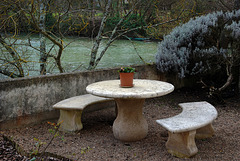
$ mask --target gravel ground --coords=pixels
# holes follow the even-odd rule
[[[168,153],[165,146],[167,139],[167,131],[155,122],[155,120],[172,116],[181,112],[181,109],[177,105],[182,102],[201,101],[207,101],[214,105],[218,112],[218,117],[213,123],[216,133],[212,138],[196,140],[196,144],[198,148],[199,152],[188,160],[239,160],[240,154],[238,147],[240,147],[240,97],[234,97],[225,99],[225,104],[220,104],[207,98],[205,94],[183,89],[181,90],[177,90],[168,95],[161,97],[146,100],[144,107],[144,116],[148,122],[149,128],[148,134],[146,138],[140,141],[134,142],[122,142],[114,138],[112,131],[112,125],[115,118],[115,114],[114,109],[106,109],[85,114],[82,119],[84,127],[79,133],[61,133],[55,138],[46,151],[54,155],[66,157],[62,159],[56,159],[48,157],[46,160],[69,160],[65,158],[73,160],[132,160],[136,161],[143,160],[157,160],[186,160],[177,158]],[[16,143],[23,154],[23,151],[30,153],[36,145],[38,138],[39,142],[49,142],[52,135],[48,130],[54,127],[43,121],[43,123],[22,128],[1,131],[1,134],[10,138]],[[23,155],[17,154],[16,150],[12,148],[11,143],[4,141],[0,136],[0,160],[31,160]],[[44,144],[40,151],[48,144]],[[57,120],[50,120],[53,122],[57,122]]]

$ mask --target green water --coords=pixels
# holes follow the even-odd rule
[[[138,54],[143,58],[145,62],[150,63],[155,62],[155,54],[157,50],[157,42],[132,41],[126,40],[115,40],[111,45],[99,63],[96,69],[102,68],[117,67],[133,65],[139,65],[145,63],[139,58]],[[68,38],[64,40],[64,45],[69,44],[63,51],[61,59],[62,65],[65,71],[66,72],[77,71],[81,70],[82,71],[87,69],[89,64],[91,49],[93,43],[92,39],[86,38]],[[25,53],[21,56],[29,63],[23,65],[26,72],[25,75],[33,76],[34,75],[39,75],[39,52],[29,47],[22,46],[17,49],[19,53]],[[59,73],[58,69],[54,64],[53,58],[48,58],[47,73]],[[34,37],[30,39],[33,47],[39,48],[39,41],[38,37]],[[99,52],[104,48],[107,41],[107,39],[103,39],[99,49]],[[17,40],[22,44],[27,42],[25,38],[21,37]],[[47,52],[51,47],[51,43],[47,40]],[[57,52],[57,47],[50,52],[53,54]]]
[[[155,55],[157,48],[157,43],[155,42],[151,42],[135,41],[134,40],[132,44],[129,40],[117,40],[113,42],[113,43],[108,49],[107,51],[98,65],[97,68],[103,68],[123,66],[131,65],[136,64],[144,64],[144,62],[139,58],[138,54],[148,63],[154,62],[155,60]],[[63,59],[62,57],[63,66],[68,70],[74,69],[80,65],[82,65],[83,69],[88,67],[89,62],[90,58],[90,54],[92,45],[93,44],[90,39],[83,38],[83,39],[74,42],[68,47],[64,50]],[[101,45],[99,49],[101,49],[98,51],[103,51],[101,50],[105,47],[106,41],[107,40],[104,40]],[[136,50],[134,48],[135,46]]]

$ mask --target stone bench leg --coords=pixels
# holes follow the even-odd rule
[[[60,110],[60,116],[58,121],[59,122],[57,123],[62,122],[59,129],[61,131],[68,132],[72,132],[80,130],[83,128],[82,121],[81,123],[82,110]]]
[[[192,131],[184,132],[180,133],[176,133],[168,132],[168,140],[166,144],[166,147],[169,153],[170,153],[173,155],[181,158],[190,157],[194,155],[198,152],[198,150],[195,143],[195,138],[196,130],[194,130]]]
[[[212,124],[213,123],[209,124],[203,127],[196,130],[196,134],[195,138],[199,139],[203,139],[211,137],[214,135],[214,130]]]

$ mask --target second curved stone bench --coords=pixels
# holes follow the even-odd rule
[[[197,102],[183,103],[179,104],[183,111],[179,114],[175,116],[168,118],[156,120],[157,123],[161,125],[168,130],[168,134],[169,136],[166,145],[168,152],[178,157],[190,157],[196,154],[198,151],[197,147],[195,143],[195,138],[200,138],[198,139],[207,138],[213,136],[214,132],[212,125],[213,120],[217,118],[217,112],[214,106],[213,106],[207,102],[203,101],[204,102]]]

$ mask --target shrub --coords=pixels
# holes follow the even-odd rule
[[[224,12],[221,11],[212,13],[193,19],[186,23],[173,29],[169,35],[165,36],[163,41],[158,45],[158,50],[156,56],[156,64],[158,69],[162,72],[177,72],[180,78],[182,78],[188,75],[207,74],[205,73],[213,72],[218,70],[222,70],[223,66],[227,69],[227,73],[228,77],[232,77],[232,69],[240,64],[240,10],[228,12]]]

